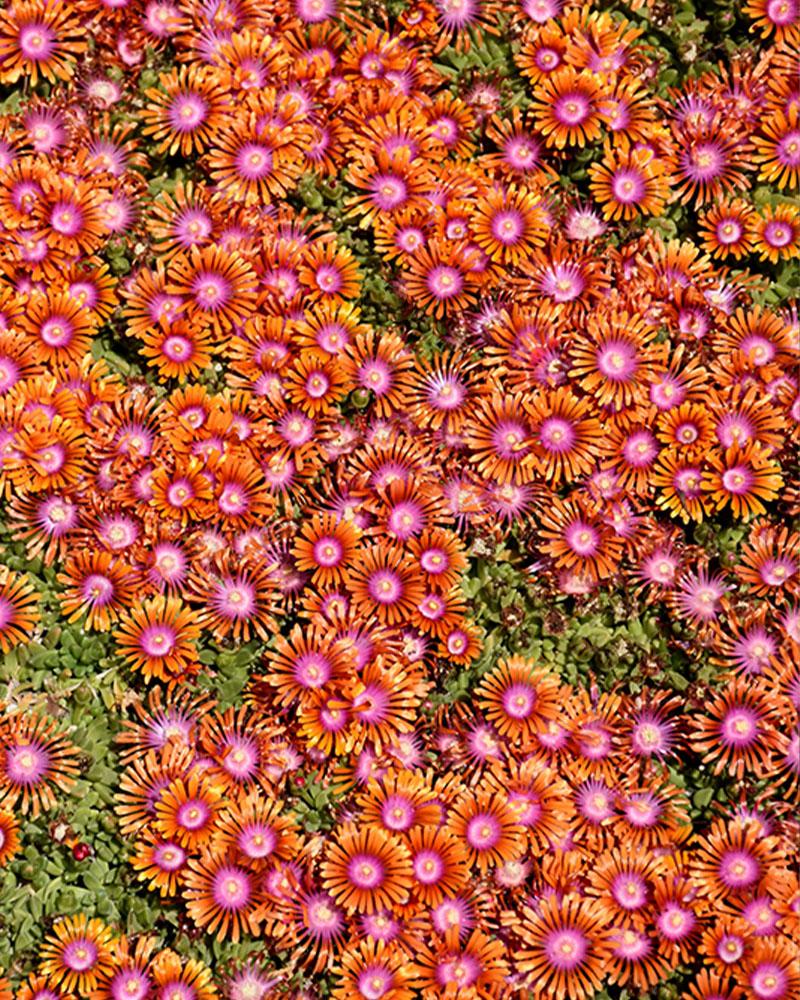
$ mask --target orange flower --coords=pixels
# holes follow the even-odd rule
[[[204,927],[210,935],[216,933],[217,940],[231,939],[235,944],[243,933],[253,936],[258,934],[260,921],[255,917],[260,895],[254,875],[226,855],[206,850],[199,859],[189,858],[183,893],[187,903],[188,914],[198,927]]]
[[[202,152],[210,146],[223,120],[227,105],[225,92],[215,72],[207,67],[193,65],[181,67],[159,76],[160,89],[150,87],[144,92],[149,102],[142,112],[144,124],[143,133],[157,142],[157,152],[173,155],[178,151],[185,157]]]
[[[357,551],[361,532],[352,521],[332,514],[316,514],[304,521],[294,543],[293,552],[298,570],[311,573],[311,581],[314,585],[327,588],[343,581]]]
[[[170,264],[170,279],[165,290],[173,295],[186,297],[191,318],[212,326],[217,335],[229,331],[234,325],[243,323],[250,315],[255,304],[256,277],[248,262],[237,251],[228,251],[217,245],[202,248],[192,247],[188,254],[178,254]]]
[[[185,675],[195,669],[196,650],[193,640],[201,635],[196,612],[187,608],[179,598],[159,596],[150,599],[123,615],[120,626],[114,634],[119,652],[132,669],[140,670],[147,679],[167,680]]]
[[[559,679],[543,667],[538,667],[535,661],[518,656],[513,656],[499,661],[493,669],[484,675],[474,694],[478,705],[486,714],[487,719],[503,737],[507,735],[515,742],[521,741],[523,746],[530,744],[536,733],[544,730],[550,721],[558,716],[559,696]]]
[[[749,517],[767,513],[764,504],[776,500],[784,483],[780,463],[770,456],[770,451],[751,441],[744,448],[734,447],[728,449],[722,454],[713,450],[706,455],[710,468],[704,472],[702,488],[708,493],[717,510],[721,510],[730,505],[736,518]]]
[[[547,145],[562,149],[566,146],[582,146],[599,138],[601,133],[600,102],[605,95],[595,74],[587,70],[578,70],[571,66],[564,66],[548,76],[534,88],[531,110],[538,129],[544,135]]]
[[[73,917],[63,917],[54,924],[52,934],[47,937],[40,950],[39,971],[47,976],[52,985],[61,987],[66,991],[76,990],[83,995],[87,994],[97,986],[100,978],[108,975],[112,970],[117,942],[111,929],[98,919],[89,919],[83,915]]]
[[[408,901],[412,880],[411,856],[408,849],[398,837],[376,827],[369,827],[359,830],[354,824],[345,824],[339,830],[335,839],[328,844],[321,867],[322,885],[347,911],[370,914],[380,909],[403,905]]]
[[[62,612],[70,623],[76,621],[85,615],[85,628],[106,631],[119,617],[121,610],[132,603],[134,592],[134,581],[131,567],[118,559],[115,554],[107,551],[74,552],[66,561],[63,572],[58,575],[59,582],[67,585],[67,589],[60,597]]]
[[[187,777],[174,779],[164,788],[155,804],[155,828],[161,837],[169,841],[175,840],[182,848],[192,851],[209,842],[218,828],[219,815],[223,804],[219,790],[208,777],[191,770]]]
[[[0,567],[0,651],[7,653],[16,646],[30,642],[33,637],[33,631],[40,619],[38,608],[39,596],[26,577],[14,573],[6,567]]]
[[[56,0],[15,0],[0,15],[0,80],[5,84],[14,84],[24,75],[35,88],[41,77],[53,84],[59,80],[67,80],[74,75],[77,57],[87,49],[87,42],[80,22],[69,8]]]
[[[493,187],[476,201],[470,212],[470,227],[476,242],[493,260],[506,265],[514,265],[534,247],[544,245],[549,229],[546,214],[540,206],[540,198],[536,192],[511,185],[507,188]]]
[[[560,900],[555,895],[538,900],[535,908],[524,906],[516,924],[524,945],[517,953],[517,964],[535,1000],[586,1000],[600,989],[607,959],[610,951],[610,941],[605,916],[596,903],[573,897]]]
[[[525,848],[524,832],[516,813],[500,794],[489,788],[465,791],[453,804],[448,815],[446,828],[459,842],[466,852],[470,863],[482,873],[486,873],[488,869],[519,857]]]
[[[611,220],[629,220],[641,215],[658,215],[662,213],[669,197],[671,176],[668,162],[655,156],[650,149],[636,148],[616,148],[606,144],[602,163],[590,165],[589,174],[591,179],[590,188],[593,196],[602,207],[605,218]]]

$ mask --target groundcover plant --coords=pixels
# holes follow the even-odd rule
[[[794,300],[800,268],[800,7],[797,0],[631,0],[9,0],[0,14],[0,1000],[514,999],[797,1000],[800,996],[800,364],[800,321]]]

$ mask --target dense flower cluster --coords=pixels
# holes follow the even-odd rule
[[[127,684],[116,739],[120,769],[113,807],[132,881],[177,914],[188,940],[256,944],[249,960],[215,967],[177,951],[161,926],[137,937],[84,913],[56,914],[34,963],[12,969],[15,1000],[348,998],[523,997],[583,1000],[607,985],[644,992],[673,977],[688,1000],[791,1000],[800,993],[800,888],[795,811],[800,803],[800,491],[797,487],[800,325],[796,309],[769,296],[800,252],[800,9],[793,0],[748,1],[742,11],[760,41],[673,85],[663,83],[653,37],[662,4],[630,3],[626,13],[572,0],[416,0],[384,14],[347,0],[12,0],[0,13],[0,83],[11,89],[0,114],[0,487],[9,542],[21,546],[30,571],[0,567],[0,650],[16,663],[41,639],[47,599],[35,582],[48,572],[61,622],[100,636]],[[713,683],[681,693],[648,682],[645,662],[633,687],[568,684],[546,656],[494,655],[471,581],[480,557],[512,554],[557,613],[605,593],[650,611],[666,647],[713,669]],[[48,703],[9,685],[0,722],[0,866],[24,850],[22,824],[64,801],[82,772],[81,748]],[[214,692],[216,654],[246,646],[247,687],[229,700]],[[513,59],[513,79],[458,75],[501,40]],[[725,789],[707,823],[694,822],[691,768]]]

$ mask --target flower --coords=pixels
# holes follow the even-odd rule
[[[0,650],[7,654],[13,647],[31,642],[33,630],[40,620],[38,609],[39,595],[25,577],[11,572],[3,566],[0,570]]]
[[[199,859],[189,858],[183,893],[189,915],[199,927],[207,927],[209,933],[215,933],[218,940],[230,938],[235,944],[243,933],[256,936],[259,924],[254,915],[259,903],[255,878],[246,868],[232,861],[224,854],[216,854],[208,850]]]
[[[223,120],[226,107],[225,91],[213,70],[193,65],[158,75],[160,88],[149,88],[144,92],[149,102],[142,113],[144,124],[143,133],[154,138],[159,152],[180,153],[185,157],[203,152],[211,145]]]
[[[168,783],[161,792],[155,804],[155,829],[166,840],[175,840],[183,848],[193,850],[209,841],[215,832],[221,807],[221,794],[212,782],[194,772],[190,772],[186,778],[178,777]]]
[[[114,635],[120,654],[134,670],[140,670],[146,678],[166,679],[184,674],[192,669],[196,650],[193,642],[200,634],[196,613],[185,606],[179,598],[159,595],[143,602],[121,616],[120,624]]]
[[[703,754],[705,762],[715,761],[714,772],[718,773],[724,769],[736,777],[763,774],[771,765],[769,756],[781,748],[782,741],[777,724],[779,710],[777,700],[757,678],[738,677],[729,683],[727,690],[709,701],[704,711],[694,722],[695,732],[692,741],[697,752]]]
[[[518,931],[524,946],[518,951],[516,964],[523,974],[526,986],[533,988],[537,997],[551,996],[559,1000],[583,1000],[596,992],[602,982],[601,976],[605,961],[610,952],[610,936],[601,912],[595,903],[572,898],[560,902],[554,897],[546,897],[539,902],[536,908],[526,907],[521,911],[525,922],[519,921]]]
[[[322,886],[347,912],[372,913],[377,909],[403,904],[408,901],[412,870],[409,850],[398,837],[376,827],[367,827],[361,830],[351,824],[342,826],[335,840],[329,846],[321,866]]]
[[[23,815],[30,812],[34,818],[55,806],[56,800],[53,788],[68,792],[74,784],[79,771],[77,765],[78,751],[64,735],[58,732],[54,721],[26,712],[25,714],[7,715],[0,719],[0,805],[5,809],[13,808],[18,802]]]
[[[22,77],[27,78],[33,87],[41,78],[51,83],[61,80],[68,80],[75,72],[77,58],[86,50],[87,44],[79,21],[70,10],[51,0],[16,0],[0,14],[0,79],[5,84],[14,84]]]
[[[101,920],[80,915],[76,917],[65,917],[53,924],[53,934],[47,937],[40,950],[39,971],[48,977],[50,983],[67,991],[77,990],[83,993],[95,988],[100,977],[108,975],[113,966],[116,941],[111,930]]]

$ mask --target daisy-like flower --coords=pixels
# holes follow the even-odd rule
[[[428,906],[438,906],[444,899],[454,897],[466,887],[469,876],[469,869],[466,850],[456,837],[444,829],[433,826],[416,826],[408,831],[406,842],[411,855],[412,875],[412,897]]]
[[[117,621],[122,610],[132,604],[134,593],[134,581],[131,567],[118,559],[114,553],[103,550],[86,552],[76,552],[66,561],[63,573],[58,574],[58,580],[67,587],[60,599],[62,611],[70,623],[76,621],[85,615],[85,628],[106,631]]]
[[[403,407],[407,401],[409,374],[414,362],[413,356],[402,339],[393,332],[382,332],[379,337],[372,328],[363,333],[359,333],[345,349],[341,360],[343,373],[348,383],[355,389],[372,394],[375,412],[381,417],[387,417]]]
[[[439,38],[435,51],[439,51],[451,42],[458,49],[470,49],[470,33],[474,32],[477,39],[482,39],[482,32],[497,33],[498,6],[493,0],[434,0],[439,28]]]
[[[659,415],[655,426],[659,440],[690,460],[698,460],[705,456],[714,443],[713,422],[707,407],[701,404],[685,403]]]
[[[501,736],[507,736],[516,742],[521,740],[523,745],[529,744],[537,733],[545,729],[550,721],[559,715],[559,679],[531,660],[516,656],[499,661],[495,668],[484,676],[474,692],[478,707],[486,713],[487,721],[493,725]]]
[[[588,399],[576,396],[567,386],[535,394],[522,401],[530,421],[533,451],[537,468],[554,487],[564,480],[574,482],[591,470],[600,454],[601,424],[592,413],[592,406]]]
[[[715,640],[715,662],[745,676],[759,677],[769,670],[770,665],[779,652],[778,636],[767,623],[767,608],[763,608],[754,614],[748,616],[743,620],[733,613],[730,617],[724,631],[720,630]]]
[[[759,179],[774,183],[780,190],[796,188],[800,183],[800,108],[795,106],[790,108],[786,114],[778,111],[762,121],[759,134],[752,139],[756,150],[753,159],[759,167]],[[800,8],[798,14],[800,20]]]
[[[414,373],[409,376],[408,404],[412,418],[419,426],[434,430],[441,428],[448,433],[457,433],[461,431],[477,397],[481,393],[474,377],[475,363],[461,354],[451,354],[447,352],[429,360],[417,358]]]
[[[358,298],[361,282],[357,263],[352,252],[347,247],[339,246],[331,239],[322,239],[310,244],[303,253],[298,271],[298,277],[311,303],[319,302],[337,305],[346,300]]]
[[[681,577],[676,588],[671,596],[671,603],[679,617],[696,627],[700,627],[716,620],[726,606],[726,594],[732,589],[722,574],[709,574],[705,568],[694,572],[688,572]]]
[[[283,704],[301,700],[337,681],[348,673],[352,662],[352,656],[348,642],[334,640],[317,630],[295,626],[288,637],[278,635],[274,649],[267,652],[265,658],[266,673],[255,678],[254,695],[258,696],[261,685],[265,684],[275,690],[278,703]]]
[[[208,628],[219,638],[232,637],[234,641],[248,641],[252,633],[265,639],[277,629],[275,617],[276,589],[271,567],[256,564],[253,560],[244,560],[236,566],[207,569],[190,577],[190,584],[193,590],[192,599],[199,603],[197,622],[199,626]]]
[[[795,204],[780,204],[773,206],[767,205],[754,217],[752,227],[752,240],[754,249],[759,255],[761,260],[768,260],[772,263],[776,263],[780,260],[794,259],[800,256],[800,215]]]
[[[136,841],[130,862],[139,880],[146,883],[151,891],[158,891],[161,897],[174,897],[182,884],[187,869],[188,853],[176,840],[164,840],[151,831],[145,830],[142,839]]]
[[[311,582],[317,586],[328,587],[342,583],[356,553],[361,532],[352,520],[338,518],[333,514],[314,514],[303,522],[301,529],[295,540],[292,551],[298,570],[311,572]]]
[[[714,205],[700,215],[699,222],[703,248],[717,257],[724,259],[728,257],[739,259],[752,251],[752,234],[755,222],[755,214],[751,204],[743,199],[734,199],[718,205]]]
[[[764,39],[773,35],[777,44],[785,43],[794,44],[800,39],[800,8],[796,0],[747,0],[743,8],[743,13],[753,20],[753,28],[759,28]]]
[[[114,957],[117,942],[111,929],[98,919],[88,919],[84,914],[74,917],[64,917],[54,924],[52,934],[46,938],[40,949],[39,971],[46,976],[51,984],[68,992],[75,990],[81,994],[88,993],[96,987],[100,978],[108,975],[113,967]]]
[[[441,927],[437,934],[424,944],[420,942],[415,952],[412,967],[418,976],[418,987],[424,1000],[433,1000],[440,995],[490,996],[497,995],[503,988],[509,973],[509,965],[504,955],[503,941],[491,937],[478,928],[472,930],[467,939],[462,941],[454,929]]]
[[[5,84],[14,84],[23,76],[35,87],[41,78],[51,83],[68,79],[74,75],[77,59],[87,48],[87,42],[80,21],[69,8],[53,0],[16,0],[0,13],[0,79]]]
[[[193,850],[209,842],[217,829],[222,803],[219,789],[201,774],[191,771],[186,778],[175,778],[162,790],[155,804],[155,829],[161,837],[168,841],[175,841],[183,848]]]
[[[73,255],[81,253],[88,254],[99,249],[103,243],[104,233],[101,210],[103,193],[87,181],[45,177],[43,181],[43,192],[34,212],[35,221],[44,229],[49,245]]]
[[[779,936],[757,940],[742,966],[737,971],[737,981],[746,991],[746,995],[757,1000],[790,1000],[800,989],[800,971],[797,960],[797,945],[791,938]]]
[[[702,713],[693,721],[694,731],[692,741],[695,751],[703,755],[704,762],[714,762],[714,774],[725,769],[736,778],[761,775],[769,768],[771,755],[779,752],[784,742],[779,730],[779,700],[769,692],[764,683],[755,678],[738,677],[728,683],[726,690],[710,700]]]
[[[501,795],[487,788],[485,790],[465,791],[453,804],[449,812],[446,828],[459,842],[466,852],[470,864],[484,874],[489,868],[518,858],[524,850],[524,832],[516,813]]]
[[[401,734],[413,732],[421,702],[428,692],[430,686],[414,669],[404,670],[396,663],[385,664],[382,657],[378,656],[364,667],[354,685],[350,705],[355,727],[359,737],[358,746],[370,739],[377,754],[388,744],[396,741]]]
[[[274,124],[265,124],[264,128],[228,125],[219,131],[207,156],[210,177],[227,198],[243,201],[247,205],[270,204],[274,198],[284,198],[289,190],[293,189],[303,170],[303,151],[313,139],[313,134],[308,125],[300,121],[299,111],[288,108],[281,111]]]
[[[149,962],[156,945],[156,938],[145,933],[136,940],[135,945],[123,937],[115,942],[114,968],[112,972],[101,978],[97,988],[92,994],[97,1000],[118,1000],[122,997],[132,1000],[144,1000],[152,986],[149,970]]]
[[[606,959],[606,965],[609,981],[620,986],[630,985],[642,991],[651,989],[668,976],[675,964],[657,951],[655,938],[645,930],[636,929],[630,926],[624,921],[611,929],[608,941],[610,953]]]
[[[341,954],[333,971],[337,984],[330,993],[334,1000],[348,1000],[356,995],[368,998],[388,996],[392,1000],[412,1000],[417,995],[415,988],[417,984],[414,967],[410,965],[407,952],[396,944],[369,940],[352,942]]]
[[[32,296],[27,306],[25,316],[19,320],[20,326],[30,339],[35,348],[34,356],[39,362],[52,363],[79,360],[88,350],[92,341],[92,336],[97,326],[97,321],[93,314],[67,292],[52,288],[47,291]]]
[[[353,598],[354,607],[360,614],[375,616],[381,624],[396,625],[407,619],[425,595],[412,557],[393,544],[378,543],[358,552],[346,577],[346,585]]]
[[[484,160],[487,166],[492,166],[514,176],[525,178],[532,178],[538,175],[546,178],[552,169],[542,162],[542,144],[525,125],[519,109],[514,107],[509,118],[501,118],[493,115],[486,128],[486,136],[499,148],[496,153],[485,155]]]
[[[683,459],[679,451],[670,449],[661,452],[653,469],[651,481],[657,492],[655,502],[658,507],[666,508],[674,517],[678,517],[685,523],[692,521],[702,521],[708,511],[708,503],[703,486],[704,467],[700,462]]]
[[[521,763],[510,761],[504,765],[494,766],[487,774],[486,780],[506,801],[516,818],[516,822],[524,829],[529,846],[538,852],[544,852],[568,840],[575,814],[570,787],[558,777],[554,770],[542,766],[540,757],[531,757]]]
[[[401,287],[404,295],[412,303],[437,319],[464,311],[475,303],[476,280],[473,272],[478,262],[477,248],[464,243],[454,245],[448,242],[432,239],[426,246],[419,249],[406,263],[406,268],[401,277]]]
[[[121,778],[119,790],[115,796],[116,804],[115,808],[123,835],[140,834],[148,828],[155,816],[155,804],[164,789],[175,779],[185,776],[191,763],[194,747],[177,740],[168,742],[160,751],[146,750],[135,757],[127,766]]]
[[[629,220],[641,215],[656,215],[662,212],[669,196],[671,176],[666,162],[653,154],[651,150],[641,148],[617,149],[607,144],[601,163],[590,165],[589,172],[591,180],[590,187],[593,196],[602,208],[604,217],[608,220]]]
[[[316,888],[305,889],[298,885],[297,876],[299,869],[284,871],[276,868],[276,876],[270,880],[267,890],[277,901],[275,917],[280,936],[292,950],[298,964],[312,973],[317,973],[330,964],[334,957],[344,949],[348,923],[346,914],[329,893],[320,891]]]
[[[674,183],[674,197],[684,201],[693,201],[696,206],[718,202],[723,195],[730,194],[744,187],[748,181],[746,172],[750,167],[750,144],[740,131],[718,121],[705,127],[678,134],[679,148],[675,162]]]
[[[358,797],[362,820],[368,824],[380,826],[392,833],[404,833],[417,826],[436,824],[441,817],[441,806],[435,800],[435,794],[425,779],[412,773],[392,769],[378,776],[369,784],[366,792]]]
[[[283,803],[278,800],[266,799],[256,791],[221,813],[213,840],[214,847],[238,856],[247,862],[248,869],[256,871],[265,870],[273,865],[276,859],[290,860],[298,855],[302,842],[292,815],[283,812]]]
[[[579,497],[568,500],[555,499],[551,506],[540,515],[543,551],[554,559],[556,567],[576,572],[590,581],[605,579],[614,573],[622,556],[623,541],[606,525],[600,521],[589,503]]]
[[[473,417],[467,425],[466,445],[470,450],[470,459],[476,463],[479,473],[500,483],[522,485],[532,481],[535,476],[535,466],[531,457],[532,436],[531,421],[524,408],[522,396],[504,397],[496,395],[479,402]]]
[[[408,901],[412,874],[410,851],[399,838],[379,828],[369,827],[360,830],[352,824],[345,824],[327,848],[321,867],[322,885],[346,911],[370,914],[381,908],[402,905]]]
[[[173,155],[179,151],[183,157],[201,153],[210,146],[223,119],[226,108],[225,91],[215,73],[208,68],[192,65],[182,67],[159,75],[159,88],[147,88],[145,95],[149,102],[142,112],[144,124],[143,133],[156,141],[158,152]]]
[[[516,954],[516,966],[524,977],[524,983],[534,985],[539,995],[552,997],[556,1000],[586,1000],[600,988],[606,960],[610,951],[609,933],[603,913],[596,903],[574,898],[560,900],[554,896],[542,898],[534,908],[526,906],[522,910],[518,928],[523,944]]]
[[[615,924],[629,920],[635,924],[644,918],[652,898],[652,881],[655,876],[664,872],[666,865],[663,859],[653,856],[648,852],[629,847],[610,851],[601,858],[588,874],[587,894],[595,899],[599,908],[603,909],[608,923]]]
[[[199,637],[201,630],[197,622],[197,613],[186,607],[179,598],[159,595],[144,602],[123,615],[119,627],[113,634],[120,654],[132,669],[141,671],[147,679],[167,680],[184,674],[192,668],[196,654],[193,640]]]
[[[390,217],[395,218],[406,215],[422,204],[422,195],[432,178],[428,168],[418,159],[412,158],[409,150],[389,151],[380,148],[374,155],[358,155],[348,169],[348,179],[351,185],[364,193],[348,199],[348,215],[362,215],[360,226],[372,225],[380,218]]]
[[[40,619],[38,608],[39,595],[27,578],[2,567],[0,571],[0,651],[7,653],[16,646],[28,643],[32,640],[33,632]]]
[[[708,832],[700,838],[689,862],[689,874],[699,893],[715,905],[725,901],[742,901],[748,899],[756,890],[763,888],[785,868],[785,859],[776,838],[763,836],[757,825],[750,822],[728,822],[716,819]]]
[[[217,245],[202,248],[192,247],[188,254],[178,254],[170,264],[170,281],[167,287],[168,293],[186,298],[191,316],[196,320],[207,323],[219,334],[230,331],[234,324],[242,324],[251,313],[255,302],[256,277],[247,261],[235,251],[228,251]]]
[[[148,365],[156,368],[161,379],[184,379],[198,376],[211,365],[213,356],[217,350],[217,344],[210,330],[198,323],[179,320],[167,328],[157,327],[143,332],[141,336],[142,345],[141,353],[147,360]]]
[[[637,757],[651,757],[664,758],[677,752],[678,738],[681,733],[678,711],[680,703],[667,692],[656,692],[649,695],[626,716],[625,721],[630,752]]]
[[[12,813],[0,810],[0,868],[5,867],[8,863],[20,849],[19,822]]]
[[[506,265],[512,265],[528,254],[533,247],[543,245],[547,236],[548,228],[545,214],[539,206],[539,197],[532,191],[512,185],[507,188],[493,187],[476,202],[471,214],[470,225],[475,241],[493,260]]]
[[[309,350],[297,359],[285,379],[286,392],[291,402],[308,415],[320,415],[332,411],[347,393],[346,381],[340,362],[321,351]]]
[[[600,101],[604,95],[595,73],[569,66],[564,66],[544,78],[533,90],[532,113],[538,129],[545,137],[546,145],[562,149],[566,146],[581,146],[600,138]]]
[[[756,521],[746,544],[741,551],[740,563],[736,568],[736,575],[748,585],[750,592],[755,596],[769,596],[774,600],[780,600],[780,595],[797,591],[797,578],[800,571],[800,535],[785,528],[777,528]]]
[[[154,985],[153,996],[155,1000],[217,1000],[218,995],[213,983],[211,970],[201,961],[191,958],[183,958],[173,951],[167,949],[157,953],[150,966],[150,972]]]
[[[77,764],[78,751],[64,735],[58,732],[53,721],[27,712],[0,718],[0,806],[11,809],[18,803],[23,814],[31,813],[34,818],[42,811],[50,810],[56,803],[54,788],[66,792],[72,787],[79,772]]]
[[[241,935],[257,935],[259,924],[254,915],[259,903],[259,894],[255,877],[248,869],[232,860],[226,855],[207,851],[198,859],[189,859],[183,893],[187,903],[188,914],[198,927],[206,928],[208,934],[216,934],[217,940],[229,939],[235,943],[239,941]]]
[[[207,471],[203,468],[199,459],[193,458],[179,464],[172,470],[164,466],[159,466],[153,470],[150,480],[150,504],[166,519],[170,518],[185,524],[191,520],[198,520],[205,504],[212,496],[211,488]]]
[[[643,317],[630,314],[627,310],[614,308],[590,314],[586,326],[586,339],[576,340],[572,353],[573,363],[570,373],[584,390],[592,394],[600,405],[627,406],[643,401],[649,384],[663,371],[664,351],[654,341],[656,331]]]
[[[706,457],[710,468],[704,472],[703,487],[719,511],[729,505],[737,518],[748,518],[767,512],[764,504],[776,500],[784,482],[779,462],[770,456],[770,451],[751,441],[742,448],[737,447],[729,448],[722,455],[712,450]]]

